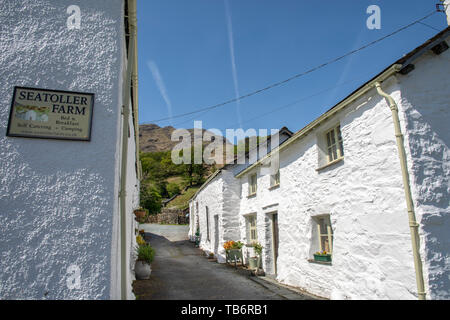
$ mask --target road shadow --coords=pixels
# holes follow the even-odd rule
[[[155,257],[151,266],[152,272],[148,280],[137,280],[133,282],[133,290],[138,300],[223,300],[282,299],[283,298],[263,288],[249,279],[233,267],[208,260],[205,254],[191,242],[187,240],[171,241],[164,236],[152,233],[148,233],[144,236],[155,249]]]

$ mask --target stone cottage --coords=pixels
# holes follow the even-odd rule
[[[138,130],[136,0],[77,0],[17,0],[0,2],[0,15],[2,19],[2,31],[0,35],[0,237],[0,299],[134,299],[131,284],[133,278],[135,230],[133,211],[139,204],[139,187]],[[41,122],[34,116],[23,118],[24,106],[42,113]]]
[[[450,27],[443,31],[384,70],[325,113],[281,143],[265,156],[245,166],[229,165],[214,174],[191,200],[191,237],[198,227],[201,235],[201,248],[215,254],[220,262],[224,262],[223,243],[229,240],[239,240],[245,243],[244,258],[253,255],[252,244],[258,242],[264,247],[261,262],[266,275],[274,277],[279,282],[304,289],[314,294],[333,299],[450,299],[449,183],[450,107],[450,49]],[[272,175],[263,170],[276,151],[279,158],[279,173]],[[325,251],[329,261],[321,261],[314,254]]]

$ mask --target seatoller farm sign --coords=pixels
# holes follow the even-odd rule
[[[94,101],[94,94],[88,93],[61,91],[20,87],[15,87],[13,95],[7,132],[7,136],[52,139],[73,140],[90,141],[91,137],[91,129]]]

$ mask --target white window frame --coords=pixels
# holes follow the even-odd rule
[[[319,251],[321,252],[325,250],[328,253],[332,255],[333,251],[333,231],[331,225],[330,216],[328,215],[323,215],[321,216],[315,217],[317,232]],[[322,240],[325,239],[325,241]]]
[[[258,237],[257,220],[257,215],[255,214],[251,214],[246,217],[246,222],[247,226],[248,236],[247,242],[250,244],[252,244],[258,241]]]
[[[251,196],[255,195],[257,192],[257,173],[252,173],[254,174],[250,174],[248,180],[249,187],[248,190],[248,195]],[[253,177],[254,179],[254,184],[253,181]]]
[[[272,188],[280,185],[280,170],[278,169],[276,173],[270,176],[270,187]]]
[[[207,205],[206,207],[206,219],[207,235],[207,240],[209,243],[210,239],[210,233],[209,218],[209,210]]]
[[[344,154],[342,134],[340,128],[340,124],[330,129],[325,132],[325,138],[326,152],[327,162],[330,163],[338,160],[343,158]]]

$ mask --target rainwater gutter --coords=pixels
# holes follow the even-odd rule
[[[136,24],[136,0],[128,0],[128,6],[129,38],[126,76],[123,101],[122,112],[123,117],[122,124],[122,144],[121,167],[119,198],[120,204],[120,230],[121,282],[121,300],[127,300],[127,275],[126,250],[127,246],[126,235],[126,189],[128,145],[129,122],[131,90],[132,88],[132,73],[134,68],[136,48],[136,37],[137,33]]]
[[[407,207],[412,244],[414,262],[419,300],[426,300],[426,295],[424,287],[424,281],[422,263],[420,255],[420,248],[419,225],[416,221],[416,219],[412,197],[409,174],[407,168],[407,162],[404,144],[404,140],[400,125],[397,104],[393,98],[382,90],[380,82],[376,82],[375,86],[379,95],[380,95],[386,99],[392,112],[392,116],[394,124],[395,133],[401,168],[405,195]]]

